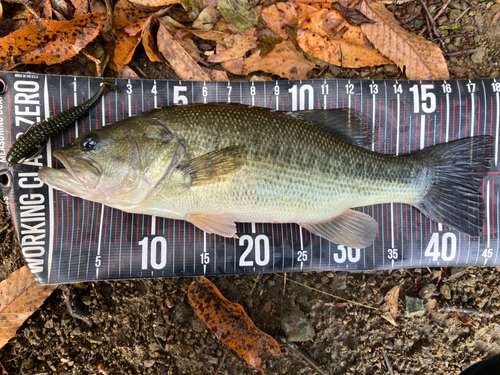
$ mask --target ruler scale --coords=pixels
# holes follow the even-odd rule
[[[55,137],[47,146],[47,150],[33,161],[14,168],[10,186],[2,179],[4,199],[12,216],[24,255],[37,281],[42,284],[119,279],[327,270],[367,270],[440,266],[499,266],[500,197],[498,156],[500,124],[500,81],[494,80],[434,81],[312,80],[260,82],[197,82],[118,79],[122,93],[109,92],[89,113],[66,132]],[[372,245],[365,249],[355,249],[331,243],[295,224],[253,223],[237,223],[239,239],[230,239],[205,233],[187,222],[127,213],[99,204],[70,196],[41,184],[37,177],[38,168],[43,165],[58,165],[51,152],[74,140],[77,135],[150,109],[163,106],[207,102],[242,103],[287,111],[305,109],[352,108],[363,114],[378,131],[378,141],[365,147],[375,151],[403,155],[435,144],[479,134],[491,134],[494,140],[494,152],[491,171],[483,181],[485,204],[484,234],[478,238],[471,238],[432,221],[410,206],[398,203],[369,206],[357,209],[374,217],[379,226],[378,234]],[[5,167],[5,156],[16,137],[36,121],[48,118],[58,111],[83,102],[99,89],[101,79],[2,72],[0,76],[8,88],[0,97],[0,165]]]

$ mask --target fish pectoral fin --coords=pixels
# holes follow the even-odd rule
[[[190,222],[197,227],[202,230],[208,233],[216,234],[224,237],[235,238],[236,234],[236,225],[229,214],[218,214],[214,215],[198,214],[191,214],[187,216],[186,220]]]
[[[354,110],[349,108],[347,109],[311,110],[303,110],[289,113],[293,116],[313,124],[329,133],[333,133],[343,141],[361,147],[365,147],[372,144],[378,140],[378,129],[375,129],[372,122],[365,116]]]
[[[378,224],[370,215],[349,209],[343,213],[327,221],[316,223],[311,223],[299,224],[303,227],[313,233],[339,245],[344,245],[353,248],[364,248],[372,244],[378,230]]]
[[[244,146],[230,146],[222,149],[210,152],[181,163],[176,167],[183,173],[191,177],[190,184],[191,186],[195,185],[215,183],[221,177],[228,176],[240,169],[245,163],[246,159],[245,157]]]

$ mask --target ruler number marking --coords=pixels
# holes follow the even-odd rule
[[[299,109],[301,110],[308,109],[314,109],[314,87],[308,84],[304,84],[298,89],[297,84],[288,90],[292,95],[292,110],[295,111]],[[306,93],[308,97],[308,107],[307,109],[305,103]]]
[[[452,93],[452,88],[451,84],[447,83],[443,83],[441,86],[443,91],[443,93],[447,94]]]
[[[387,258],[390,260],[397,260],[399,257],[399,249],[395,248],[389,248],[387,251]]]
[[[250,260],[247,260],[255,244],[255,250],[254,255],[256,264],[263,267],[268,265],[270,258],[270,251],[269,238],[265,235],[261,234],[256,236],[254,241],[252,236],[248,235],[244,235],[239,238],[239,245],[244,247],[247,242],[246,249],[240,257],[239,262],[240,267],[254,267],[254,261]],[[263,258],[262,255],[262,251],[263,249]]]
[[[493,82],[491,83],[493,90],[493,92],[497,93],[500,92],[500,82]]]
[[[434,89],[434,84],[420,84],[422,85],[415,84],[409,89],[413,94],[414,113],[419,113],[421,109],[425,113],[433,113],[436,109],[436,96],[434,93],[427,91]],[[421,92],[421,99],[420,101],[419,94],[419,88]]]
[[[378,89],[378,84],[377,84],[374,83],[369,85],[370,93],[371,94],[373,95],[378,94],[379,90]]]
[[[187,91],[188,90],[187,86],[174,86],[173,89],[173,103],[176,104],[188,104],[188,100],[187,96],[179,94]],[[206,89],[206,87],[203,88]]]
[[[298,256],[297,259],[298,262],[303,262],[307,261],[308,257],[307,251],[305,250],[301,250],[297,251]]]
[[[147,270],[149,264],[153,269],[158,270],[162,269],[166,266],[167,260],[167,242],[165,238],[160,236],[157,236],[152,239],[150,247],[148,245],[150,239],[147,237],[137,243],[142,246],[142,269]],[[160,254],[158,263],[158,251],[159,250]],[[160,248],[158,249],[158,244],[160,244]],[[149,258],[150,262],[148,265],[148,259]]]
[[[469,93],[474,93],[476,90],[476,84],[473,82],[469,82],[471,83],[467,83],[467,86],[466,84]]]
[[[444,261],[451,261],[456,258],[457,248],[457,239],[455,234],[450,232],[444,233],[441,238],[441,245],[440,242],[440,233],[437,232],[433,233],[429,242],[423,254],[427,257],[432,257],[432,260],[436,262],[440,260],[440,257]]]
[[[338,245],[336,249],[340,251],[340,256],[339,253],[334,253],[333,258],[335,262],[340,264],[346,262],[344,261],[349,260],[349,262],[354,263],[358,262],[361,258],[361,252],[359,248],[355,248],[347,247],[343,245]]]

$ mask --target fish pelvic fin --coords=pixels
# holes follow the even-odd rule
[[[416,158],[422,158],[424,162],[429,168],[431,175],[431,180],[421,200],[414,204],[423,213],[430,218],[451,228],[474,237],[482,235],[484,215],[484,199],[482,195],[483,180],[490,167],[493,148],[493,139],[489,136],[476,136],[434,146],[420,151],[414,154]]]
[[[364,248],[372,244],[377,234],[378,228],[377,222],[370,216],[364,213],[349,209],[344,212],[344,213],[324,222],[314,223],[301,223],[300,225],[312,233],[322,237],[330,241],[340,245],[344,245],[353,248]]]
[[[217,214],[213,215],[201,214],[191,214],[186,217],[186,220],[190,222],[197,227],[202,230],[210,234],[216,234],[225,237],[234,238],[238,238],[236,235],[236,225],[229,214]]]
[[[217,150],[180,163],[177,167],[180,171],[190,177],[190,185],[192,186],[212,183],[217,182],[220,178],[229,176],[241,168],[245,163],[245,154],[243,146],[230,146],[223,149]]]

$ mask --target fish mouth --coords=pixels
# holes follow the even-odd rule
[[[63,164],[63,168],[58,169],[46,167],[42,167],[39,171],[39,177],[42,182],[52,187],[66,192],[72,195],[81,195],[82,189],[87,190],[95,188],[98,184],[100,175],[99,170],[86,160],[82,159],[77,161],[82,164],[79,166],[73,166],[67,157],[61,151],[57,150],[53,154],[55,158],[59,160]],[[84,172],[82,176],[89,175],[90,178],[81,178],[78,174],[78,172]]]

